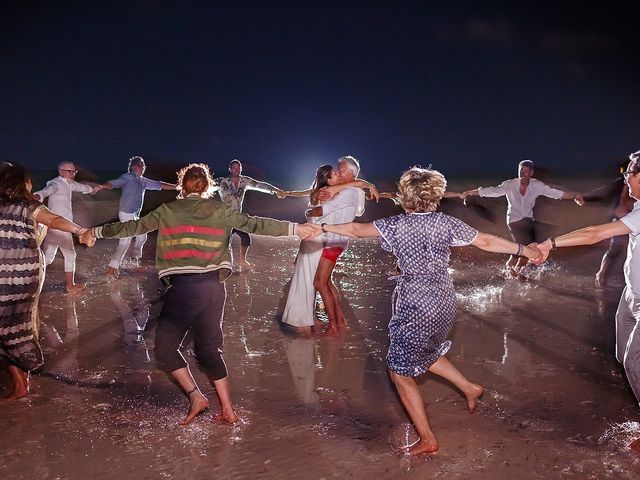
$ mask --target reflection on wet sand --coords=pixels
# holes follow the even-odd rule
[[[3,404],[0,414],[3,429],[0,468],[1,478],[127,478],[134,474],[142,478],[394,478],[409,470],[412,478],[638,478],[637,456],[626,446],[640,435],[640,414],[621,369],[613,357],[613,316],[619,291],[594,291],[592,272],[573,270],[570,262],[561,262],[523,282],[499,276],[500,260],[488,261],[458,252],[451,265],[460,307],[449,356],[474,378],[481,379],[488,390],[475,415],[467,415],[463,398],[450,386],[427,374],[420,384],[427,404],[438,404],[431,422],[440,434],[441,451],[436,455],[409,459],[396,456],[393,445],[407,444],[415,435],[389,381],[385,364],[392,283],[386,279],[394,259],[379,251],[375,242],[355,241],[336,280],[344,296],[349,331],[337,338],[293,337],[282,332],[278,322],[284,288],[291,275],[296,241],[258,238],[252,248],[255,271],[233,275],[227,282],[229,294],[225,317],[225,358],[232,375],[232,394],[242,420],[234,427],[215,422],[209,412],[186,427],[177,426],[184,413],[184,399],[175,396],[175,387],[155,366],[152,349],[163,288],[153,275],[132,274],[112,284],[102,280],[100,264],[112,250],[112,243],[97,244],[90,260],[83,251],[78,257],[89,284],[86,295],[71,297],[49,288],[41,297],[42,341],[47,353],[45,370],[34,379],[32,395],[25,401]],[[580,260],[597,266],[601,252]],[[189,358],[202,385],[208,384]],[[0,384],[6,391],[9,379],[1,377]]]

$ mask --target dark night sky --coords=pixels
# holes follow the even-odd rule
[[[339,155],[350,152],[362,161],[364,174],[370,178],[394,177],[411,164],[432,164],[448,175],[515,174],[515,163],[525,157],[558,172],[602,172],[640,146],[640,101],[637,23],[631,13],[612,1],[585,8],[585,3],[478,4],[486,2],[407,2],[399,1],[341,2],[172,2],[133,1],[127,2],[18,2],[1,6],[0,35],[0,158],[17,161],[33,168],[49,168],[66,158],[90,170],[121,169],[132,154],[141,154],[150,162],[178,165],[193,161],[207,162],[221,175],[230,159],[237,157],[269,179],[282,181],[286,187],[307,185],[319,164],[334,162]]]

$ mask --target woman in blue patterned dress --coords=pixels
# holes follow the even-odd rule
[[[482,233],[453,217],[435,211],[446,190],[446,181],[443,175],[435,170],[413,167],[401,176],[399,184],[399,200],[406,213],[377,220],[372,223],[352,223],[337,225],[322,225],[322,230],[351,237],[381,237],[381,247],[395,255],[402,273],[397,278],[397,285],[392,298],[393,312],[389,325],[390,341],[387,364],[401,401],[408,413],[420,437],[418,441],[406,447],[409,454],[430,453],[438,450],[438,442],[430,426],[423,399],[414,378],[428,371],[449,380],[465,394],[468,411],[473,414],[484,388],[470,381],[444,356],[452,344],[447,338],[454,321],[457,307],[455,292],[448,271],[451,246],[473,245],[483,250],[499,253],[516,253],[532,259],[540,258],[541,254],[538,250],[491,235]]]
[[[6,399],[19,399],[29,394],[29,372],[42,366],[44,359],[37,339],[36,322],[36,310],[38,297],[44,276],[44,263],[37,239],[38,235],[38,224],[43,224],[51,228],[79,235],[87,230],[72,222],[51,212],[31,195],[32,184],[27,172],[23,167],[4,163],[0,167],[0,358],[7,363],[14,390]]]

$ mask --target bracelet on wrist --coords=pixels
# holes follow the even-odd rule
[[[552,247],[552,250],[555,250],[557,247],[556,242],[554,237],[549,237],[550,242]]]
[[[521,256],[522,249],[522,245],[518,243],[518,246],[517,251],[515,255],[516,256]]]

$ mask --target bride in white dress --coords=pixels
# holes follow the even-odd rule
[[[323,234],[309,240],[301,240],[285,308],[282,317],[282,322],[297,328],[300,333],[311,333],[315,322],[316,291],[313,284],[314,278],[324,245]],[[363,180],[359,180],[345,184],[338,184],[339,180],[338,172],[330,165],[323,165],[317,169],[314,182],[310,190],[294,192],[286,192],[286,196],[297,196],[310,195],[309,205],[313,207],[323,203],[318,200],[321,189],[325,191],[332,197],[344,188],[351,187],[367,188],[375,190],[374,186]],[[332,223],[332,213],[322,217],[311,217],[307,220],[311,223]]]

